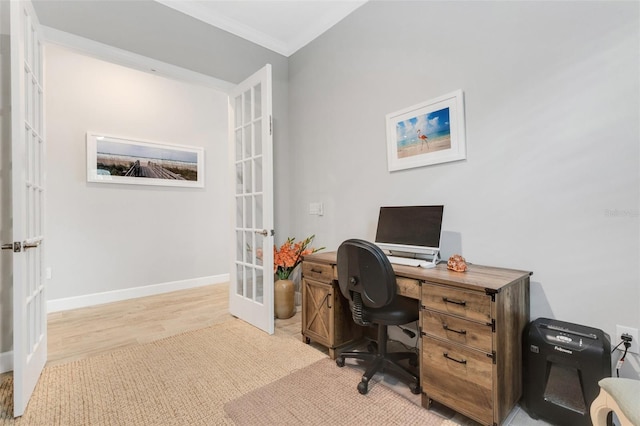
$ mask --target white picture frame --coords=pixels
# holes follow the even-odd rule
[[[87,182],[99,183],[126,184],[204,188],[204,149],[200,147],[195,147],[154,142],[109,135],[92,132],[87,132],[86,138],[87,148]]]
[[[386,115],[387,147],[388,171],[394,171],[466,159],[466,148],[464,106],[463,93],[461,89],[425,102]]]

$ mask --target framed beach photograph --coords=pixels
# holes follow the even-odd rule
[[[393,171],[436,164],[466,159],[464,109],[463,90],[456,91],[393,113],[386,114],[388,161],[388,170]]]
[[[87,137],[87,182],[113,183],[164,186],[193,187],[204,187],[204,148],[152,142],[104,135],[88,132]]]

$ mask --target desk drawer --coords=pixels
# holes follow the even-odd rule
[[[327,283],[333,281],[333,270],[332,265],[328,264],[315,263],[304,261],[303,264],[303,268],[302,273],[304,277],[310,278]]]
[[[396,277],[397,287],[397,294],[410,298],[420,300],[420,284],[418,280],[400,277]]]
[[[490,322],[491,318],[491,297],[481,292],[468,291],[456,288],[446,287],[430,283],[425,283],[422,287],[422,303],[424,307],[446,313],[483,322]]]
[[[433,311],[427,310],[422,310],[422,329],[424,333],[442,339],[469,346],[488,353],[492,353],[492,340],[493,336],[491,324],[479,323]]]
[[[421,381],[423,389],[427,396],[440,402],[459,412],[475,419],[484,424],[493,424],[493,398],[492,375],[493,368],[492,359],[482,352],[474,351],[458,345],[445,342],[425,336],[422,340],[422,374]]]

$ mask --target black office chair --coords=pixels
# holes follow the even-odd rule
[[[336,359],[336,364],[340,367],[345,366],[345,357],[371,361],[356,389],[362,394],[368,393],[368,383],[376,372],[390,370],[409,382],[409,386],[413,394],[420,394],[419,376],[397,362],[408,358],[411,366],[416,366],[418,355],[413,352],[387,353],[388,326],[405,324],[419,320],[419,301],[396,295],[396,277],[389,260],[379,247],[367,241],[355,239],[349,239],[340,245],[337,255],[338,279],[341,292],[349,301],[354,321],[360,325],[378,325],[377,352],[370,345],[370,352],[352,351],[342,352]]]

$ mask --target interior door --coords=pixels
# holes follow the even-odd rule
[[[230,313],[265,331],[270,334],[274,333],[273,254],[274,235],[273,226],[273,167],[271,66],[268,65],[237,86],[230,95],[229,101],[230,121],[229,125],[231,162],[233,189],[233,224],[229,298],[229,307]]]
[[[46,303],[43,276],[43,261],[44,153],[43,90],[42,79],[43,71],[41,39],[39,35],[39,23],[31,3],[27,1],[12,1],[10,5],[12,136],[12,222],[13,242],[6,245],[12,248],[13,289],[14,417],[22,416],[47,359]]]

